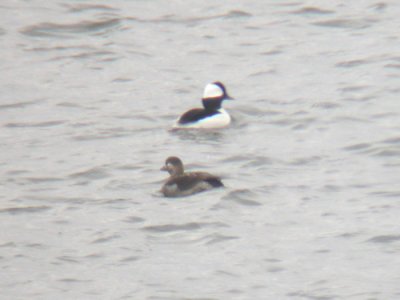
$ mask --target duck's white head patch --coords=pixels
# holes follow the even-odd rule
[[[212,98],[221,97],[224,95],[224,91],[221,88],[221,87],[213,83],[208,83],[210,84],[207,84],[204,90],[203,99]]]

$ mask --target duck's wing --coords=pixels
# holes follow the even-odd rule
[[[193,173],[186,173],[180,176],[176,176],[170,177],[162,187],[161,191],[165,196],[170,197],[175,197],[191,195],[196,193],[218,187],[223,187],[223,183],[219,177],[203,172],[195,172]]]
[[[223,185],[220,178],[205,172],[192,172],[190,173],[186,173],[183,175],[171,178],[166,182],[166,185],[176,185],[180,191],[185,191],[198,188],[203,189],[201,190],[216,187],[222,187]]]
[[[201,178],[202,181],[206,181],[207,182],[213,187],[222,187],[224,186],[222,182],[220,177],[216,176],[206,172],[194,172],[196,173],[191,173],[194,174],[199,178]]]
[[[186,112],[179,118],[178,123],[182,125],[199,121],[199,120],[212,115],[220,113],[217,111],[208,112],[204,109],[198,108],[194,108],[196,109],[192,109]]]

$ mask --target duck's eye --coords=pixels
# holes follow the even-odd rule
[[[167,163],[167,168],[172,168],[173,166],[173,164],[171,163]]]

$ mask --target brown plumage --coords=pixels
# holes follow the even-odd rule
[[[161,169],[169,172],[170,176],[166,181],[161,190],[165,197],[178,197],[191,195],[200,192],[214,188],[223,187],[223,183],[222,183],[220,178],[214,175],[204,172],[189,172],[185,173],[182,161],[177,157],[168,157],[164,165]]]

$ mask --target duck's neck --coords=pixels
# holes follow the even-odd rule
[[[206,111],[215,111],[221,108],[221,103],[222,105],[223,98],[219,97],[218,98],[214,98],[202,99],[202,102],[204,107]]]
[[[172,177],[176,177],[184,174],[184,171],[183,166],[175,166],[173,170],[170,171],[170,176]]]

